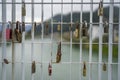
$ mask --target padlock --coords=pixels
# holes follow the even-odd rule
[[[86,63],[84,61],[83,66],[83,75],[85,78],[86,74]]]
[[[9,61],[6,59],[4,59],[4,63],[7,64],[9,64]]]
[[[21,27],[19,21],[17,21],[16,24],[16,28],[14,32],[15,32],[16,39],[20,44],[22,41],[22,34]]]
[[[108,27],[108,22],[106,21],[104,21],[104,33],[108,33],[109,25]]]
[[[26,31],[25,30],[25,22],[22,22],[22,32]]]
[[[52,74],[52,66],[49,62],[48,71],[50,77]]]
[[[98,11],[98,16],[103,16],[103,1],[100,1]]]
[[[57,28],[57,30],[60,31],[61,29],[61,27],[58,23]]]
[[[47,22],[46,21],[45,30],[46,35],[48,35],[48,29],[49,27]]]
[[[26,16],[26,9],[25,2],[22,2],[22,16]]]
[[[32,63],[32,65],[31,69],[32,73],[35,73],[36,71],[36,64],[34,60]]]
[[[84,37],[88,35],[87,24],[87,23],[88,22],[84,21],[82,27],[82,36],[84,36]]]
[[[74,34],[75,37],[78,38],[79,38],[79,30],[80,32],[79,28],[79,24],[76,24],[76,28]]]
[[[70,23],[69,26],[69,31],[72,31],[72,23]]]
[[[11,23],[9,21],[9,23],[6,30],[6,39],[7,41],[11,39],[12,39],[12,34]]]
[[[34,22],[34,27],[33,28],[35,32],[36,30],[36,22]]]
[[[106,71],[106,65],[104,61],[103,67],[103,71]]]
[[[58,48],[56,58],[56,63],[59,63],[61,60],[61,54],[62,56],[61,51],[61,41],[58,46]]]

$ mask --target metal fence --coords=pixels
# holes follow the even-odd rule
[[[50,74],[50,79],[52,80],[52,79],[51,69],[55,68],[51,66],[54,64],[67,64],[69,65],[70,72],[69,73],[70,77],[67,79],[72,80],[71,75],[72,77],[72,66],[75,64],[79,64],[79,70],[78,72],[80,76],[79,75],[79,80],[83,80],[82,75],[85,76],[86,76],[86,71],[88,72],[88,78],[89,80],[93,80],[93,76],[92,72],[93,70],[92,65],[94,64],[98,65],[98,80],[102,80],[102,69],[103,67],[105,71],[107,67],[108,70],[107,75],[108,73],[107,79],[109,80],[113,80],[112,75],[112,69],[113,69],[112,65],[117,65],[118,71],[117,76],[118,74],[118,80],[120,79],[120,34],[120,1],[114,2],[114,0],[110,0],[109,2],[102,1],[96,2],[92,0],[88,1],[90,2],[85,2],[82,0],[79,1],[81,2],[73,2],[73,0],[72,0],[69,2],[63,2],[66,0],[62,0],[59,2],[53,2],[53,0],[47,1],[49,2],[44,2],[44,0],[38,1],[39,2],[34,2],[34,0],[31,0],[31,2],[25,2],[25,0],[20,1],[22,2],[18,2],[15,0],[13,0],[9,2],[5,1],[7,0],[2,0],[0,3],[2,6],[2,12],[1,10],[2,16],[2,22],[0,22],[2,25],[2,42],[1,40],[2,48],[2,58],[0,62],[2,63],[1,71],[0,71],[2,75],[0,76],[2,77],[1,80],[7,80],[6,77],[7,70],[6,69],[8,63],[12,63],[12,67],[10,68],[12,71],[12,80],[15,80],[15,63],[21,63],[21,78],[22,76],[21,80],[25,80],[25,64],[27,64],[25,61],[25,32],[23,29],[23,25],[26,24],[30,24],[32,25],[31,34],[31,42],[27,42],[30,44],[31,44],[31,61],[27,63],[31,64],[32,67],[31,80],[35,80],[34,78],[35,74],[34,73],[36,69],[36,64],[40,64],[41,66],[45,63],[42,59],[43,51],[43,44],[45,44],[46,43],[51,45],[51,52],[50,51],[51,57],[49,62],[51,63],[45,62],[48,64],[50,64],[48,68],[49,76]],[[14,34],[14,33],[16,26],[16,16],[15,16],[17,11],[16,6],[18,4],[20,4],[22,8],[21,9],[21,20],[19,24],[23,24],[22,27],[22,34],[20,34],[16,35],[20,37],[18,38],[21,38],[20,44],[21,44],[21,60],[20,62],[16,62],[15,59],[15,45],[17,42],[18,41],[14,41],[16,37],[14,37],[15,35],[12,35],[12,40],[9,42],[6,39],[6,31],[7,22],[8,24],[6,13],[6,5],[7,5],[10,4],[12,5],[11,14],[12,14],[11,18],[12,34]],[[69,44],[70,48],[70,60],[67,62],[62,61],[59,63],[59,61],[53,62],[52,58],[53,58],[51,53],[52,52],[53,40],[54,34],[53,36],[54,30],[54,24],[59,24],[60,32],[60,42],[59,46],[62,47],[63,44]],[[49,12],[51,15],[51,19],[49,23],[48,21],[48,25],[50,23],[51,28],[50,32],[51,32],[50,37],[51,41],[49,42],[41,42],[44,41],[45,30],[44,17],[47,15],[44,15],[44,5],[50,5],[51,7],[51,12]],[[87,5],[88,4],[90,5],[89,21],[88,23],[89,27],[89,39],[87,43],[83,43],[83,40],[85,39],[81,38],[85,35],[80,35],[86,33],[86,30],[84,33],[82,25],[87,23],[83,23],[83,13],[84,13],[83,9],[83,5]],[[109,18],[108,23],[107,21],[109,27],[108,30],[108,42],[103,43],[103,34],[105,29],[104,27],[105,23],[103,21],[103,17],[104,13],[103,10],[103,6],[104,4],[108,4],[109,6]],[[80,9],[79,17],[78,28],[76,28],[74,29],[79,31],[74,34],[77,35],[79,39],[79,41],[78,42],[74,42],[73,39],[74,37],[72,28],[76,23],[77,22],[73,22],[73,5],[80,5],[79,9]],[[41,44],[41,52],[40,50],[41,56],[41,60],[35,63],[34,62],[35,60],[33,56],[34,55],[34,44]],[[73,44],[77,44],[80,46],[79,49],[79,61],[77,62],[72,62],[72,54],[74,53],[72,50]],[[63,13],[63,6],[67,4],[69,4],[71,10],[70,13],[70,21],[68,22],[64,22],[63,19],[64,18]],[[61,5],[60,21],[59,22],[55,22],[53,19],[54,16],[53,13],[54,12],[53,5]],[[35,39],[34,38],[35,32],[34,34],[35,28],[33,27],[37,24],[41,24],[41,41],[35,43],[34,41]],[[92,38],[93,25],[96,25],[94,24],[99,25],[99,34],[98,43],[93,43]],[[35,16],[34,11],[35,5],[39,5],[37,4],[41,5],[41,21],[35,24],[35,20],[34,17]],[[89,50],[88,49],[89,53],[88,61],[83,62],[82,58],[83,44],[88,44]],[[63,25],[65,25],[66,24],[70,26],[68,29],[70,38],[69,42],[64,42],[63,37]],[[10,61],[8,61],[6,57],[7,53],[7,48],[6,50],[7,43],[10,43],[12,44],[12,60]],[[27,4],[31,5],[31,22],[29,22],[25,21],[26,15],[26,9],[25,5],[29,5]],[[108,62],[103,63],[103,46],[104,44],[108,45]],[[98,18],[99,16],[99,22],[93,22],[93,16],[96,14],[93,14],[94,10],[93,12],[94,5],[99,5]],[[113,29],[115,24],[119,25],[118,30],[118,42],[116,43],[113,42]],[[92,49],[94,44],[97,44],[98,46],[98,60],[97,62],[91,61],[93,60],[92,58],[94,50]],[[113,62],[113,49],[115,44],[117,44],[118,48],[117,55],[118,53],[118,60],[117,62]],[[114,5],[116,5],[117,4],[119,8],[118,15],[119,13],[118,20],[119,22],[114,22]],[[43,73],[44,71],[42,66],[41,68],[41,76],[39,80],[44,80],[43,77]],[[58,53],[62,53],[61,52],[62,50],[60,47],[60,52],[58,48]],[[86,64],[88,65],[88,69],[86,70]],[[62,59],[62,55],[57,57],[61,57]],[[62,75],[61,78],[62,80]]]

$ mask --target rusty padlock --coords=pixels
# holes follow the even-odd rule
[[[53,75],[52,74],[52,66],[49,62],[48,71],[49,76]]]
[[[32,65],[31,69],[32,73],[35,73],[36,71],[36,64],[34,60],[32,63]]]

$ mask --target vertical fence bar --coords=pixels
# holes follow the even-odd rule
[[[80,16],[80,32],[79,30],[80,38],[80,74],[79,72],[80,76],[80,80],[82,80],[82,64],[81,66],[82,60],[82,34],[81,36],[82,32],[82,21],[83,9],[83,4],[81,4],[80,9],[81,7]],[[83,3],[83,0],[81,0],[81,3]]]
[[[34,58],[33,60],[34,56],[34,43],[33,45],[34,39],[34,30],[35,32],[34,27],[35,29],[34,22],[34,0],[31,0],[32,4],[31,9],[31,17],[32,21],[31,19],[32,25],[31,23],[32,27],[31,32],[32,38],[31,51],[31,62],[33,62]],[[34,80],[34,73],[31,72],[31,80]]]
[[[112,48],[113,34],[113,5],[114,0],[110,0],[110,1],[112,4],[110,4],[109,13],[110,18],[109,19],[109,42],[108,47],[109,45],[108,58],[108,80],[112,80],[112,64],[111,66],[112,60]]]
[[[99,19],[99,58],[98,71],[98,80],[103,80],[101,79],[102,77],[102,73],[101,75],[102,69],[102,65],[101,67],[102,59],[102,42],[103,30],[102,31],[103,27],[102,20],[103,20],[103,16],[100,16]]]
[[[14,77],[15,73],[15,50],[14,47],[15,49],[14,40],[14,35],[13,35],[12,36],[12,80],[15,80],[15,75]],[[14,25],[13,22],[15,22],[16,12],[15,8],[16,8],[15,4],[12,4],[12,35],[13,34],[14,34],[15,23]],[[16,1],[17,0],[12,0],[12,3],[15,3]]]
[[[120,79],[120,3],[119,5],[119,33],[118,46],[118,80]]]
[[[6,0],[2,0],[2,23],[3,21],[2,26],[2,59],[6,58],[6,22],[5,24],[6,20],[6,4],[3,3],[6,3]],[[6,80],[6,66],[4,62],[2,64],[2,80]]]
[[[43,1],[45,0],[41,0],[42,4],[41,5],[41,20],[42,32],[41,39],[43,40],[41,42],[43,41],[44,29],[43,16],[44,18],[44,8]],[[43,48],[43,43],[41,43],[41,78],[40,80],[43,80],[43,69],[42,60]]]
[[[89,67],[89,80],[93,80],[92,79],[91,67],[92,69],[91,65],[92,67],[91,61],[92,63],[92,26],[94,25],[90,24],[90,28],[89,31],[90,29],[89,33],[90,31],[89,36],[90,36],[89,39],[89,50],[90,48],[89,53],[89,64],[90,62]],[[93,21],[92,17],[93,19],[93,3],[92,5],[93,1],[94,0],[91,0],[90,9],[90,23],[92,23],[92,19]]]
[[[63,0],[61,0],[61,43],[62,41],[62,31],[63,23],[62,25],[63,21]],[[62,47],[62,44],[61,45]]]
[[[53,17],[53,0],[51,0],[51,55],[52,55],[52,51],[53,41],[53,26],[54,28],[53,24],[53,20],[54,22]],[[50,77],[50,80],[52,80],[52,74]],[[52,61],[52,58],[51,59]],[[51,65],[52,65],[52,64],[51,63]],[[51,57],[52,57],[52,56],[51,56]]]
[[[73,25],[72,20],[73,8],[73,4],[71,4],[71,19],[70,24],[71,22],[70,27],[70,79],[68,80],[71,80],[71,70],[72,58],[72,29]],[[73,3],[73,0],[71,0],[71,3]]]
[[[21,62],[22,70],[22,80],[25,80],[25,63],[24,65],[25,59],[25,43],[24,45],[25,37],[25,31],[23,31],[22,34],[22,46],[21,53],[22,51],[21,58],[22,64]],[[25,17],[24,15],[23,17],[21,13],[22,20],[21,22],[25,22]],[[26,1],[24,0],[22,0],[22,3]],[[23,4],[22,5],[23,7]]]

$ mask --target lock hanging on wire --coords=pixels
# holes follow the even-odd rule
[[[32,65],[31,69],[32,73],[35,73],[36,71],[36,64],[34,60],[32,63]]]
[[[7,64],[9,64],[9,61],[6,59],[4,59],[4,63]]]
[[[99,4],[98,12],[98,16],[103,16],[103,1],[101,0]]]
[[[82,36],[84,36],[84,37],[88,35],[87,22],[85,20],[82,25]]]
[[[25,2],[22,2],[22,16],[26,16],[26,9]]]
[[[9,22],[7,26],[6,33],[6,39],[7,41],[12,39],[12,33],[11,22]]]
[[[77,38],[79,38],[79,33],[80,29],[79,28],[79,24],[77,22],[76,27],[74,32],[74,36]]]
[[[52,74],[52,66],[50,62],[48,66],[48,71],[50,77]]]
[[[104,23],[103,27],[104,25],[104,33],[108,33],[109,31],[108,32],[109,26],[109,24],[105,19]]]
[[[14,32],[15,32],[16,39],[20,44],[22,41],[22,33],[20,23],[18,20],[16,23],[16,27]]]
[[[83,65],[83,75],[85,78],[86,74],[86,62],[84,62]]]
[[[61,60],[61,54],[62,56],[61,51],[61,41],[58,46],[58,48],[56,58],[56,63],[59,63]]]
[[[106,71],[106,65],[104,61],[103,66],[103,71]]]
[[[57,26],[57,30],[60,31],[61,29],[61,25],[59,23]]]
[[[34,24],[32,31],[34,30],[35,32],[36,30],[36,22],[34,22]]]

